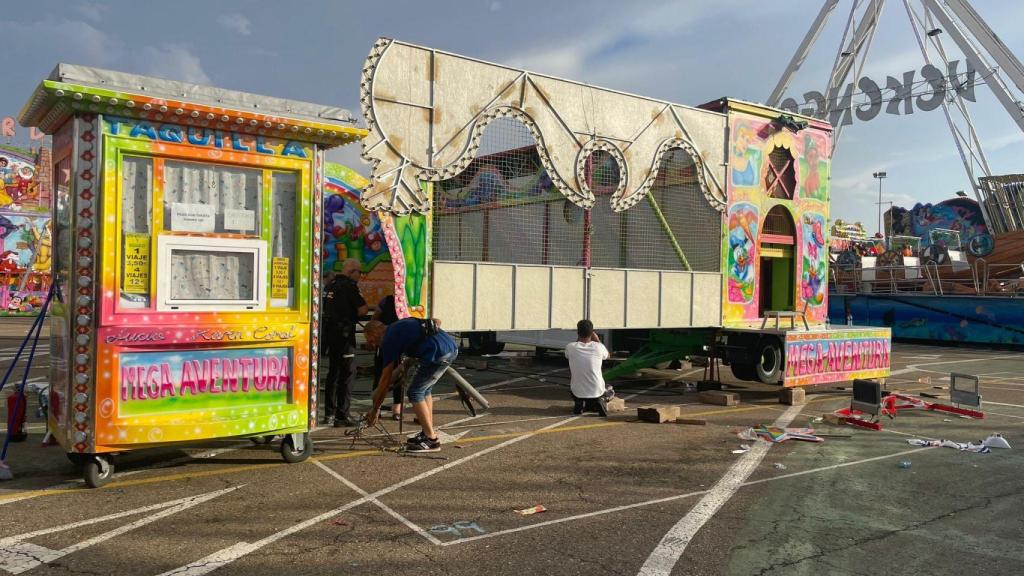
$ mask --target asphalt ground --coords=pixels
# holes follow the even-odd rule
[[[794,408],[777,403],[777,387],[730,384],[743,398],[736,408],[702,404],[684,382],[699,379],[700,369],[648,371],[641,378],[615,383],[618,395],[627,398],[627,411],[608,418],[571,416],[564,359],[491,358],[489,370],[460,370],[490,400],[491,410],[473,419],[465,413],[444,379],[437,387],[436,416],[447,436],[442,451],[429,458],[384,453],[361,441],[353,447],[340,428],[317,430],[315,456],[304,464],[284,465],[275,447],[234,440],[131,452],[118,456],[116,480],[102,489],[87,490],[59,447],[41,448],[42,422],[32,417],[29,441],[12,445],[7,459],[16,478],[0,485],[0,572],[32,574],[416,575],[631,574],[1021,574],[1024,560],[1024,357],[1020,353],[895,345],[888,389],[944,395],[949,371],[981,375],[986,419],[970,420],[934,412],[902,412],[879,432],[813,423],[812,418],[849,404],[850,391],[833,387],[809,389],[807,405]],[[740,440],[735,432],[750,426],[787,422],[835,435],[818,444],[790,441],[778,444]],[[910,446],[908,438],[975,440],[1001,432],[1015,448],[983,454]],[[706,419],[707,425],[637,423],[634,408],[650,403],[680,404],[684,418]],[[6,336],[0,339],[0,368],[8,365],[19,340]],[[360,377],[356,398],[365,407],[370,380]],[[45,378],[46,356],[40,356],[30,378]],[[538,505],[548,511],[529,516],[514,511]],[[741,443],[754,446],[748,453],[733,454]]]

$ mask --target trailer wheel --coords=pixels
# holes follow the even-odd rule
[[[285,435],[281,443],[280,448],[282,458],[289,464],[304,462],[313,453],[313,444],[311,439],[309,433],[303,433],[303,449],[300,451],[295,448],[293,437],[291,434]]]
[[[729,366],[734,376],[739,379],[745,381],[756,381],[759,377],[753,365],[751,364],[734,362]]]
[[[781,348],[777,339],[768,337],[770,338],[764,338],[758,343],[757,352],[757,360],[754,367],[756,371],[756,379],[763,383],[770,384],[775,384],[779,382],[782,371],[782,353]]]
[[[94,455],[86,458],[83,464],[83,477],[86,484],[92,488],[98,488],[107,484],[112,478],[114,471],[114,465],[107,457],[99,455]]]

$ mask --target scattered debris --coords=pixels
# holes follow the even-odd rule
[[[737,406],[740,402],[739,395],[733,392],[712,391],[711,390],[701,392],[698,396],[698,400],[703,403],[726,406]]]
[[[911,466],[911,461],[909,460],[901,460],[898,464],[901,469],[909,469]]]
[[[537,505],[530,508],[522,509],[518,509],[514,510],[517,514],[522,515],[530,515],[538,513],[546,512],[548,510],[542,505]]]
[[[679,416],[681,407],[672,405],[651,405],[637,408],[637,415],[639,420],[647,422],[657,423],[674,422]]]
[[[931,377],[929,376],[924,376],[926,377],[922,377],[918,378],[918,382],[919,384],[930,385],[931,383]]]
[[[336,519],[330,522],[331,525],[340,526],[351,526],[351,524],[346,521],[342,519]]]
[[[739,433],[740,439],[760,438],[775,443],[779,443],[789,440],[798,440],[810,442],[823,442],[824,440],[821,436],[815,435],[813,428],[784,428],[772,426],[759,425],[757,428],[750,428]]]
[[[991,435],[985,439],[982,443],[986,446],[991,448],[995,448],[1010,449],[1011,447],[1009,444],[1001,434],[996,433]]]
[[[745,444],[740,444],[739,449],[733,450],[732,449],[732,454],[743,454],[749,451],[750,450],[750,446]]]
[[[703,419],[678,418],[674,422],[678,424],[693,425],[706,425],[707,421]]]
[[[842,425],[846,423],[846,418],[838,414],[831,413],[829,414],[825,414],[823,417],[824,422],[833,425]]]
[[[773,468],[780,470],[786,470],[787,468],[784,464],[780,463],[773,463]]]
[[[929,398],[935,399],[939,399],[940,397],[939,395],[930,393],[923,392],[919,392],[919,396]]]
[[[976,453],[987,453],[991,452],[991,448],[997,448],[1010,449],[1009,443],[1000,434],[994,434],[985,439],[974,442],[957,442],[946,440],[909,439],[908,443],[915,446],[928,447],[944,447]]]

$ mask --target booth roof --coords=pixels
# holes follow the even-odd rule
[[[355,126],[355,117],[346,109],[201,85],[84,66],[60,63],[37,88],[18,116],[23,126],[35,126],[45,133],[52,133],[74,112],[115,114],[166,122],[210,124],[219,123],[216,127],[241,132],[253,132],[275,136],[307,140],[330,146],[343,144],[363,138],[367,132]]]

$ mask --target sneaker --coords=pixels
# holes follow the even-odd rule
[[[407,442],[406,449],[407,452],[439,452],[441,448],[441,442],[437,439],[431,439],[423,437],[417,442],[413,444],[411,437],[410,442]]]
[[[407,444],[410,445],[417,444],[421,442],[426,439],[425,434],[421,431],[414,435],[407,438]]]

